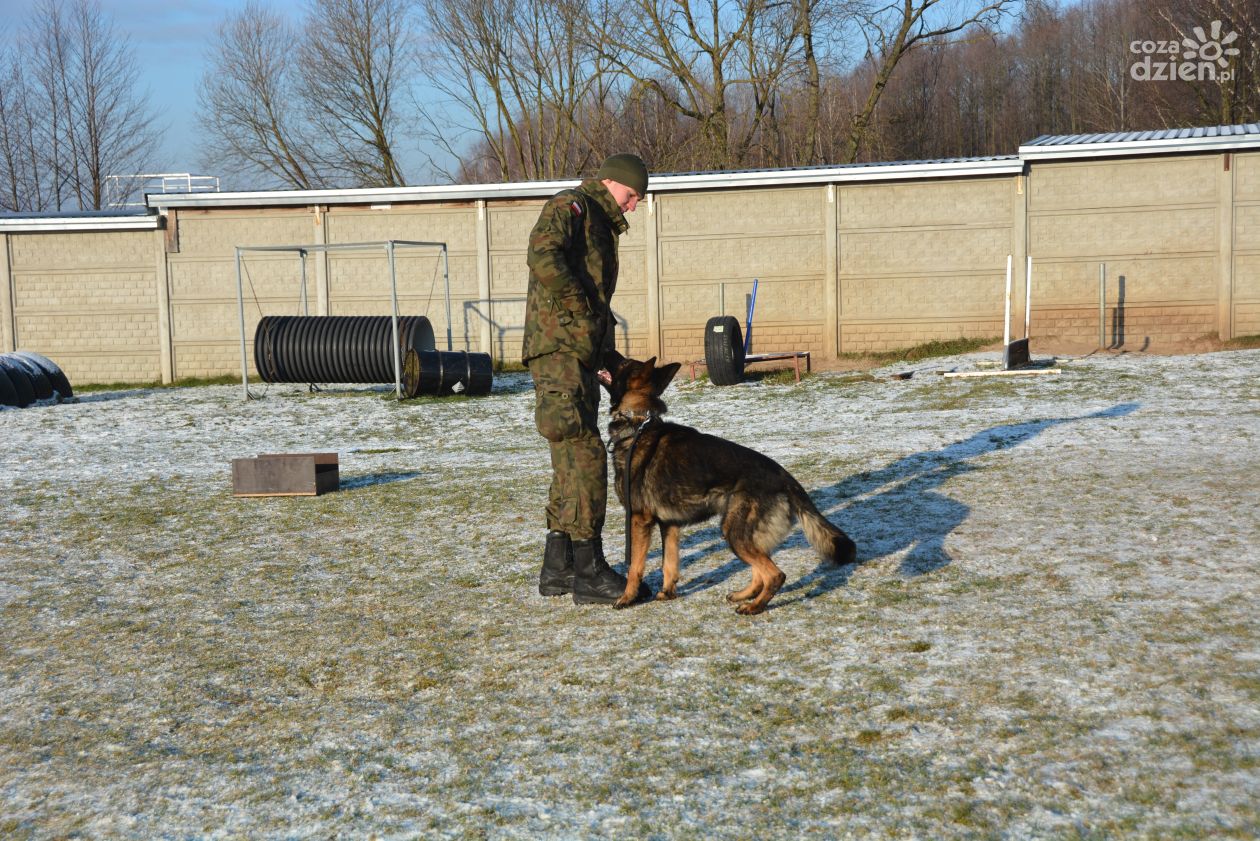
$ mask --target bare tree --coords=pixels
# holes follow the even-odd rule
[[[71,60],[61,0],[42,0],[34,7],[34,17],[28,25],[26,45],[36,85],[37,109],[43,113],[37,129],[44,164],[49,172],[51,208],[61,211],[67,201],[68,183],[74,182],[68,192],[77,188],[78,177],[72,163],[76,155],[77,133],[70,122],[68,97],[67,70]]]
[[[111,174],[133,173],[145,169],[159,142],[161,133],[146,95],[138,95],[131,86],[139,74],[129,40],[119,35],[112,22],[102,14],[97,0],[79,0],[71,7],[71,32],[75,40],[73,77],[69,97],[70,124],[80,138],[76,170],[82,174],[79,207],[102,208],[106,193],[106,178]]]
[[[12,213],[44,207],[40,162],[36,140],[36,118],[31,108],[32,94],[20,60],[7,50],[0,52],[0,210]]]
[[[339,186],[401,186],[406,182],[397,147],[400,128],[412,115],[403,107],[416,70],[408,0],[314,0],[300,29],[258,0],[251,0],[238,12],[227,17],[220,25],[199,95],[207,142],[202,153],[210,164],[234,168],[245,175],[270,178],[299,189]]]
[[[102,209],[105,200],[107,175],[144,170],[162,134],[146,95],[136,91],[135,82],[139,75],[129,40],[119,33],[96,0],[41,0],[26,34],[27,60],[34,71],[34,85],[26,90],[33,104],[27,107],[39,117],[33,128],[41,154],[41,167],[50,173],[48,199],[54,208]]]
[[[219,26],[217,40],[208,58],[210,65],[199,89],[200,119],[209,141],[202,151],[211,165],[230,167],[245,175],[272,177],[285,185],[304,190],[331,185],[319,165],[315,131],[303,116],[298,81],[299,70],[292,58],[297,32],[287,21],[255,0],[251,0],[238,13],[225,19]]]
[[[920,43],[959,33],[977,24],[994,25],[1005,11],[1014,5],[1015,0],[988,0],[978,3],[967,2],[950,5],[944,0],[903,0],[882,4],[882,0],[876,0],[860,13],[870,42],[869,57],[874,71],[871,85],[864,103],[853,116],[843,160],[850,163],[857,160],[872,116],[887,85],[900,61]]]
[[[1137,57],[1130,49],[1130,44],[1149,35],[1151,25],[1132,0],[1096,0],[1091,3],[1064,10],[1061,40],[1067,61],[1067,93],[1065,108],[1071,114],[1070,131],[1122,131],[1140,127],[1142,120],[1149,119],[1142,106],[1142,83],[1135,80],[1129,71]]]
[[[616,31],[609,31],[602,52],[620,71],[637,85],[651,89],[681,116],[695,122],[703,145],[701,166],[726,167],[743,165],[765,122],[771,117],[779,91],[791,72],[790,61],[797,49],[799,28],[794,7],[769,0],[634,0],[620,7],[622,22]],[[743,95],[745,107],[743,115],[736,113],[734,99]]]
[[[311,120],[318,125],[331,153],[325,164],[356,185],[388,187],[406,184],[396,147],[397,126],[405,115],[400,112],[404,92],[416,67],[409,17],[410,0],[314,0],[299,54],[303,98]]]
[[[1205,122],[1229,124],[1260,120],[1260,5],[1251,0],[1164,0],[1145,6],[1144,10],[1154,25],[1156,34],[1174,37],[1184,45],[1185,53],[1160,57],[1172,62],[1192,61],[1194,72],[1176,81],[1151,83],[1158,109],[1165,125],[1193,125]]]
[[[606,134],[615,127],[612,105],[615,83],[597,47],[607,28],[584,0],[422,0],[431,48],[425,56],[434,84],[446,98],[450,125],[434,132],[437,140],[452,151],[459,136],[474,137],[472,158],[464,160],[464,177],[476,174],[500,180],[557,177],[588,168]],[[441,127],[443,119],[431,112],[430,122]]]

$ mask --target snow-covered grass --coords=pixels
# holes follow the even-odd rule
[[[1260,519],[1255,502],[1260,463],[1260,350],[1195,356],[1063,359],[1061,376],[946,380],[934,371],[994,363],[994,353],[895,365],[863,375],[824,372],[797,384],[771,378],[725,389],[683,379],[667,392],[673,418],[765,451],[793,471],[823,510],[858,541],[859,566],[821,567],[797,531],[776,556],[789,581],[762,617],[737,617],[723,596],[748,578],[711,523],[685,531],[679,600],[616,611],[536,595],[548,467],[525,374],[498,375],[492,397],[394,403],[381,392],[312,395],[288,385],[246,404],[233,386],[99,392],[72,404],[0,412],[0,838],[11,838],[798,838],[1245,838],[1260,834]],[[232,498],[229,461],[260,452],[339,451],[343,490],[317,498]],[[621,554],[621,512],[613,499],[606,536],[611,556]]]

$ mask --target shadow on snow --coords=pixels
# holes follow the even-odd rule
[[[423,475],[417,471],[403,471],[401,472],[387,472],[347,477],[340,479],[339,490],[343,491],[377,485],[409,480]]]

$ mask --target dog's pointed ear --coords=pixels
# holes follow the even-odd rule
[[[664,392],[681,367],[681,363],[675,362],[653,370],[652,374],[653,392],[658,395]]]

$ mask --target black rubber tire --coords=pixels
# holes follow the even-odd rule
[[[20,408],[26,408],[35,402],[36,398],[34,389],[24,369],[8,359],[7,356],[0,356],[0,365],[6,372],[17,394],[17,401],[16,405]]]
[[[54,396],[54,390],[51,383],[40,366],[14,353],[5,355],[10,364],[20,367],[26,374],[34,390],[36,400],[48,400]]]
[[[705,360],[711,382],[717,385],[731,385],[741,383],[744,379],[744,368],[745,360],[742,333],[738,320],[732,316],[718,316],[709,319],[705,328]]]
[[[57,364],[41,354],[31,351],[17,351],[16,355],[39,367],[47,378],[57,395],[59,400],[67,400],[73,398],[73,391],[67,377]]]
[[[5,369],[0,366],[0,406],[5,406],[18,407],[19,403],[18,393]]]

